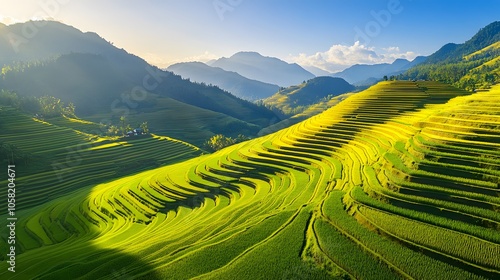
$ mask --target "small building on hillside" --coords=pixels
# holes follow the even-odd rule
[[[126,134],[126,137],[135,136],[141,135],[145,133],[144,132],[143,129],[139,128],[137,128],[130,131],[129,130]]]
[[[144,132],[142,128],[137,128],[132,131],[136,134],[134,135],[140,135],[144,134]]]

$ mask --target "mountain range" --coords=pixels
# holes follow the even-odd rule
[[[305,69],[318,77],[321,76],[330,76],[333,74],[330,72],[317,67],[309,65],[310,66],[301,66]]]
[[[496,21],[487,25],[479,30],[472,38],[461,44],[451,43],[446,44],[437,51],[428,57],[424,64],[447,63],[460,61],[466,55],[482,49],[499,41],[500,41],[500,21]]]
[[[404,59],[396,59],[393,63],[367,64],[357,64],[337,73],[331,73],[314,66],[302,66],[287,63],[277,58],[267,57],[255,52],[239,52],[230,57],[210,61],[205,64],[200,62],[177,63],[166,69],[194,81],[216,85],[223,89],[228,91],[243,99],[252,100],[267,98],[276,92],[276,85],[287,83],[285,87],[298,85],[314,76],[329,76],[341,78],[356,86],[368,86],[374,84],[383,79],[384,76],[395,76],[425,61],[427,57],[419,56],[411,61]],[[288,76],[286,80],[277,76]]]
[[[208,136],[220,133],[237,136],[241,131],[254,134],[278,117],[266,108],[238,98],[217,87],[192,82],[179,76],[150,65],[142,59],[114,46],[94,33],[84,33],[73,27],[57,22],[36,22],[43,25],[32,39],[27,40],[20,37],[24,26],[31,23],[22,23],[0,27],[0,57],[3,65],[0,82],[1,89],[14,91],[23,96],[37,96],[50,95],[75,104],[77,114],[84,117],[117,120],[123,113],[132,116],[147,110],[172,112],[167,116],[159,115],[145,121],[161,125],[152,129],[169,133],[178,138],[192,143],[201,144],[202,138],[189,138],[176,127],[169,126],[172,122],[189,130],[192,125],[193,132],[201,127],[208,132]],[[179,114],[174,111],[189,111],[189,122]],[[156,118],[169,118],[168,121],[156,121]],[[17,38],[19,43],[11,44],[13,38]],[[218,116],[207,118],[207,113]],[[173,99],[177,102],[166,102]]]
[[[479,30],[472,38],[461,44],[450,43],[445,45],[427,58],[425,62],[410,69],[398,77],[402,79],[429,79],[453,84],[458,87],[470,90],[482,89],[486,89],[495,84],[500,82],[500,21],[496,21]]]
[[[406,70],[410,61],[398,60],[388,66],[354,67],[367,73],[376,68],[406,72],[361,91],[342,78],[327,76],[307,79],[292,86],[280,87],[273,96],[251,104],[216,86],[200,83],[157,68],[91,34],[55,24],[24,41],[11,41],[16,30],[0,24],[0,52],[3,62],[0,81],[0,161],[4,167],[0,180],[9,197],[0,201],[1,218],[9,223],[0,236],[0,279],[287,279],[500,279],[500,117],[500,23],[496,22],[480,30],[472,39],[462,44],[447,44],[423,62]],[[44,119],[25,113],[14,101],[36,100],[46,94],[76,103],[83,118],[59,114]],[[153,133],[105,138],[92,132],[101,128],[100,118],[114,118],[148,123]],[[172,137],[196,143],[229,144],[210,155],[200,148]],[[66,45],[58,35],[79,37],[81,46]],[[274,59],[244,53],[268,64],[284,65]],[[227,76],[226,70],[198,64],[200,68]],[[231,77],[249,83],[241,72]],[[267,135],[247,141],[239,133],[249,136]],[[45,36],[59,40],[56,47]],[[376,81],[384,72],[367,79]],[[291,64],[284,71],[298,69]]]
[[[52,58],[65,54],[76,53],[88,53],[104,55],[117,63],[120,62],[124,64],[145,62],[140,58],[125,51],[117,48],[94,32],[83,32],[71,26],[54,21],[31,21],[24,23],[18,23],[6,26],[4,25],[0,26],[0,64],[4,65],[22,61],[26,62],[30,62]],[[26,36],[26,30],[31,30],[32,27],[38,27],[29,36]]]
[[[294,63],[288,63],[277,58],[267,57],[255,52],[239,52],[229,57],[211,61],[206,64],[192,62],[173,65],[166,71],[150,65],[143,59],[118,48],[95,33],[82,31],[58,22],[44,21],[35,24],[41,26],[29,40],[22,35],[28,23],[0,25],[0,62],[2,66],[0,88],[13,91],[25,96],[36,96],[51,95],[76,105],[78,114],[93,120],[106,119],[116,120],[125,113],[134,118],[154,124],[152,129],[192,143],[201,144],[207,137],[221,133],[235,136],[243,132],[252,136],[270,124],[290,115],[272,111],[265,107],[242,99],[255,100],[269,98],[266,105],[290,112],[297,111],[318,101],[333,93],[320,89],[308,90],[316,83],[325,79],[314,79],[315,75]],[[379,81],[383,76],[398,75],[404,79],[430,79],[453,83],[460,87],[469,89],[484,88],[500,80],[498,56],[500,52],[498,44],[500,24],[495,22],[480,30],[474,37],[462,44],[448,44],[427,58],[419,56],[412,61],[398,59],[391,63],[368,65],[356,65],[331,75],[356,85],[367,85]],[[336,79],[339,92],[353,91],[346,84]],[[319,75],[329,73],[313,67],[307,68]],[[181,125],[187,133],[182,133],[175,125]]]
[[[174,64],[168,67],[167,70],[196,82],[211,84],[215,85],[231,93],[240,98],[252,101],[268,97],[275,93],[279,90],[279,86],[255,80],[249,79],[237,73],[238,72],[227,71],[221,68],[209,66],[201,62],[186,62]]]
[[[277,58],[263,56],[256,52],[239,52],[228,58],[224,57],[208,63],[208,65],[221,68],[227,71],[237,72],[241,75],[250,79],[261,81],[265,83],[274,84],[282,87],[286,87],[299,84],[316,76],[314,75],[295,63],[288,63]]]
[[[340,77],[344,79],[348,82],[354,85],[361,86],[370,85],[375,83],[381,80],[385,76],[389,76],[396,75],[400,74],[409,69],[425,61],[426,57],[422,56],[417,56],[414,60],[410,61],[405,59],[397,59],[392,63],[385,63],[369,65],[359,64],[354,65],[340,72],[331,75],[335,77]]]

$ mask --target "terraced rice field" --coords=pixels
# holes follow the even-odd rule
[[[191,145],[165,137],[155,136],[140,136],[113,140],[101,138],[80,131],[94,131],[99,129],[97,124],[74,119],[55,119],[44,122],[33,119],[15,110],[5,107],[0,109],[0,116],[3,122],[0,142],[14,145],[24,153],[29,155],[28,162],[18,162],[19,176],[17,183],[22,186],[16,203],[17,209],[26,209],[51,200],[79,188],[110,180],[128,174],[155,167],[180,161],[200,155],[202,151]],[[0,177],[0,181],[3,185],[7,185],[6,174],[2,173]],[[3,214],[6,209],[6,202],[2,201],[0,205],[0,210]]]
[[[157,98],[155,107],[143,109],[139,112],[131,110],[128,115],[128,119],[132,122],[132,125],[139,125],[147,120],[150,130],[160,135],[167,135],[173,138],[188,142],[201,147],[207,139],[216,134],[232,134],[234,129],[245,135],[255,135],[260,129],[258,125],[252,124],[221,113],[193,106],[168,98]],[[109,114],[99,114],[88,117],[95,122],[100,122],[110,118]],[[119,115],[114,117],[118,119]]]
[[[232,146],[215,153],[86,188],[22,212],[23,225],[17,229],[23,252],[19,257],[19,271],[12,277],[1,264],[0,277],[51,279],[127,279],[320,279],[341,278],[376,279],[500,279],[500,201],[499,197],[500,111],[496,106],[500,101],[500,87],[474,94],[433,82],[400,82],[381,83],[350,97],[321,114],[279,132]]]

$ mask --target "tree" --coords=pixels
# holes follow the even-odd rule
[[[235,143],[239,143],[245,141],[250,140],[250,137],[248,137],[242,134],[239,134],[235,140],[236,140]]]
[[[117,135],[120,131],[120,130],[117,126],[113,125],[111,125],[109,126],[107,131],[108,135],[113,136]]]
[[[57,98],[52,96],[44,96],[39,98],[40,105],[42,114],[47,117],[51,117],[61,115],[63,111],[62,108],[63,104],[60,99]]]
[[[122,135],[125,135],[127,131],[126,117],[125,116],[121,116],[120,119],[120,130]]]
[[[234,144],[242,142],[251,139],[241,134],[240,134],[235,138],[227,137],[222,134],[218,134],[213,136],[209,139],[209,140],[205,142],[205,146],[208,150],[217,151]]]
[[[125,129],[125,133],[126,133],[132,130],[132,128],[130,124],[126,124]]]
[[[213,151],[217,151],[222,149],[233,144],[234,140],[221,134],[218,134],[213,136],[205,143],[208,148]]]
[[[147,133],[145,134],[149,133],[149,130],[147,122],[143,122],[140,126],[140,127],[143,131],[143,133]]]
[[[67,106],[63,108],[63,114],[69,117],[76,117],[75,111],[76,107],[71,101]]]
[[[384,75],[383,78],[384,81],[388,81],[388,79],[387,75]]]

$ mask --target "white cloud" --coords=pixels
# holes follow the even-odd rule
[[[291,56],[290,60],[304,66],[314,66],[330,72],[337,72],[356,64],[368,64],[391,63],[398,58],[402,58],[412,60],[418,55],[411,51],[402,52],[398,47],[389,47],[378,50],[373,47],[368,47],[357,41],[351,46],[338,44],[331,46],[329,50],[309,55],[302,53],[297,56]]]

